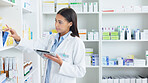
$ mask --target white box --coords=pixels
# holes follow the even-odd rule
[[[94,12],[98,12],[98,3],[96,2],[94,2]]]
[[[136,79],[134,78],[129,79],[131,80],[131,83],[136,83]]]
[[[146,60],[142,59],[134,59],[134,66],[145,66]]]
[[[114,79],[107,79],[107,83],[114,83],[113,80]]]
[[[141,32],[141,40],[145,40],[144,33],[145,32]]]
[[[13,56],[12,61],[13,70],[17,70],[17,59],[14,57]]]
[[[5,62],[4,60],[5,66],[5,71],[8,71],[8,64],[9,58],[8,57],[4,58]]]
[[[136,83],[142,83],[142,82],[141,78],[137,78],[136,81]]]
[[[91,56],[85,56],[85,60],[86,66],[91,66]]]
[[[94,39],[93,36],[93,32],[88,32],[88,40],[93,40]]]
[[[0,71],[1,71],[5,70],[3,68],[3,64],[4,62],[2,57],[0,57]]]
[[[94,32],[93,36],[94,38],[94,40],[99,40],[99,32]]]
[[[88,31],[85,29],[80,29],[78,30],[79,32],[80,39],[85,40],[87,39],[86,32]]]
[[[125,79],[123,78],[122,77],[119,81],[121,82],[118,83],[125,83]]]
[[[125,81],[125,83],[130,83],[130,79],[128,78],[126,78]]]
[[[114,83],[119,83],[119,79],[117,78],[115,78],[114,81]]]
[[[147,83],[147,78],[142,78],[142,83]]]
[[[142,11],[141,6],[134,6],[134,12],[141,12]]]
[[[43,1],[43,12],[55,12],[55,5],[54,0],[51,0],[47,1]]]
[[[102,83],[108,83],[107,80],[108,79],[102,79]]]
[[[148,6],[142,6],[142,12],[148,12]]]
[[[93,48],[85,48],[85,49],[86,54],[85,52],[86,56],[91,56],[93,53]]]
[[[68,8],[68,3],[57,3],[56,12],[57,12],[62,9],[64,8]]]
[[[83,12],[88,12],[88,7],[87,3],[83,3]]]
[[[131,40],[131,33],[130,29],[125,30],[127,31],[127,40]]]
[[[12,70],[12,58],[9,58],[9,70]]]
[[[74,9],[76,13],[77,12],[82,12],[82,3],[77,3],[79,2],[75,3],[70,3],[70,8]]]
[[[93,3],[91,2],[89,2],[89,12],[93,12]]]
[[[125,6],[125,12],[133,12],[133,6]]]

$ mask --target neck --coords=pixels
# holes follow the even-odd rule
[[[69,31],[64,32],[66,33],[60,33],[60,37],[63,36],[69,32]]]

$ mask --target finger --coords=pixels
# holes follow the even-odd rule
[[[57,58],[50,55],[44,54],[44,56],[56,62],[58,62],[58,59]]]
[[[59,60],[60,58],[60,57],[57,53],[56,56]]]

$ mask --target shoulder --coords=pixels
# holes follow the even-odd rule
[[[71,40],[70,41],[74,43],[76,45],[84,45],[83,41],[78,37],[76,36],[77,37],[72,37],[71,35]]]

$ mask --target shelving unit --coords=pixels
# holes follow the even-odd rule
[[[38,39],[36,38],[40,36],[37,34],[39,30],[39,18],[38,14],[39,14],[38,6],[39,2],[37,1],[33,1],[32,8],[35,11],[31,11],[22,7],[23,1],[24,0],[15,0],[15,3],[10,2],[7,0],[0,0],[0,17],[2,17],[4,22],[5,23],[10,27],[11,27],[16,30],[16,31],[22,38],[22,33],[24,21],[26,21],[26,23],[30,23],[31,25],[31,30],[34,32],[33,35],[34,36],[33,39]],[[15,57],[17,60],[18,79],[18,83],[24,83],[25,79],[31,76],[32,76],[33,80],[32,79],[33,83],[41,83],[40,75],[41,74],[37,72],[40,72],[40,57],[36,54],[33,52],[28,54],[23,52],[16,48],[16,46],[7,46],[9,47],[0,48],[0,57]],[[33,65],[33,68],[30,73],[29,72],[27,76],[24,76],[24,66],[23,68],[24,61],[32,61]]]
[[[3,51],[9,49],[14,48],[14,46],[10,46],[1,48],[0,47],[0,51]]]
[[[35,73],[37,69],[35,68],[34,67],[31,71],[30,73],[29,71],[29,74],[25,76],[24,77],[24,81],[29,77]]]
[[[15,6],[16,4],[11,2],[7,0],[0,0],[1,4],[0,2],[0,6]]]

